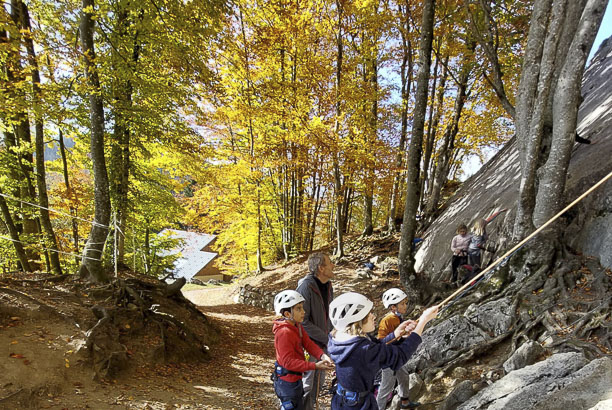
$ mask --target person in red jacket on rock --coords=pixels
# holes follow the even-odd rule
[[[275,393],[281,401],[281,410],[288,410],[293,409],[300,410],[304,409],[302,376],[303,372],[314,370],[334,370],[334,365],[332,361],[317,344],[312,341],[301,324],[305,315],[303,303],[305,299],[301,294],[293,290],[285,290],[275,296],[274,305],[276,314],[282,316],[274,321],[273,329],[276,358],[275,369],[273,375]],[[318,362],[311,362],[305,359],[304,349],[313,357],[318,358]]]

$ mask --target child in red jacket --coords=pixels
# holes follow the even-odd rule
[[[285,290],[276,295],[274,301],[275,313],[282,316],[274,321],[273,330],[276,355],[275,371],[273,375],[275,392],[281,402],[281,410],[303,410],[303,396],[302,373],[311,370],[334,370],[334,365],[330,358],[311,340],[301,324],[304,318],[304,309],[303,305],[304,299],[298,292],[291,290]],[[306,361],[304,354],[304,349],[313,357],[320,359],[317,363]]]

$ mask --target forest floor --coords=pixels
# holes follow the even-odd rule
[[[115,377],[94,380],[92,370],[75,352],[82,341],[72,324],[35,312],[18,316],[1,315],[0,323],[0,354],[7,359],[0,361],[0,408],[95,409],[269,409],[275,408],[275,398],[269,376],[274,358],[273,340],[271,336],[272,313],[258,308],[234,304],[229,296],[232,286],[192,291],[202,305],[200,309],[220,331],[221,340],[211,346],[209,360],[178,364],[148,363],[141,361]],[[30,290],[27,294],[31,295],[37,292]]]

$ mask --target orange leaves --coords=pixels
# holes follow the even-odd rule
[[[10,353],[9,356],[11,358],[22,360],[22,362],[24,365],[28,365],[32,362],[29,360],[23,355],[22,354]]]

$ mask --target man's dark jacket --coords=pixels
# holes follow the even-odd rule
[[[328,309],[325,305],[324,299],[321,294],[315,278],[312,274],[308,274],[298,282],[298,286],[296,290],[305,298],[304,306],[305,314],[302,324],[307,333],[310,338],[323,348],[327,346],[329,332],[332,330],[332,325],[327,313]],[[328,293],[327,298],[328,304],[333,298],[333,288],[331,282],[328,282]]]

